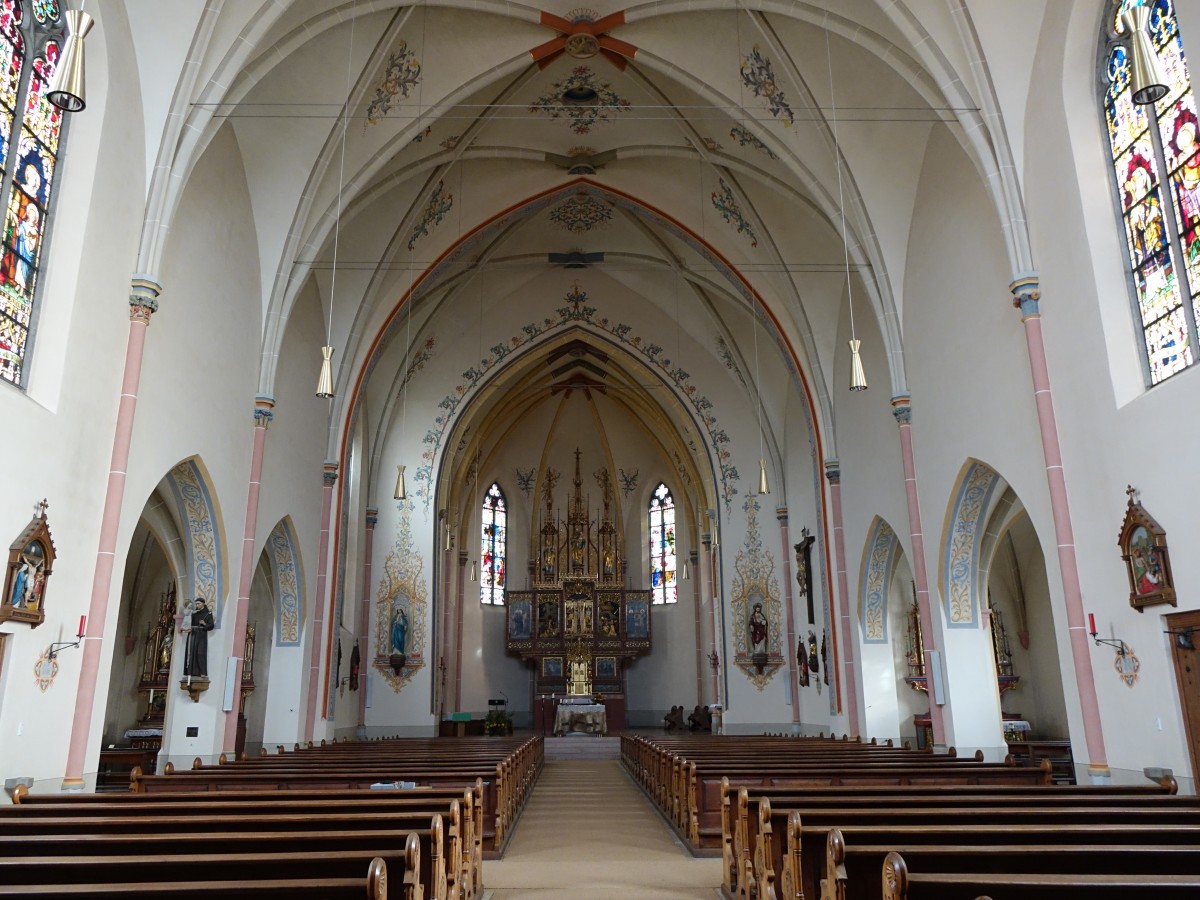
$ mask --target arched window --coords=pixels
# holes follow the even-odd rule
[[[1198,319],[1200,315],[1200,140],[1197,136],[1200,126],[1172,0],[1114,0],[1105,21],[1105,112],[1136,301],[1136,320],[1143,334],[1142,353],[1151,386],[1195,363]],[[1131,96],[1131,59],[1126,28],[1120,17],[1126,9],[1143,4],[1151,9],[1148,30],[1166,76],[1169,92],[1154,105],[1135,105]]]
[[[25,370],[43,247],[47,233],[50,199],[57,168],[62,113],[45,98],[58,59],[63,32],[59,0],[0,0],[0,196],[7,198],[4,226],[0,238],[0,379],[21,387],[25,382]]]
[[[654,604],[673,603],[677,602],[677,566],[675,532],[675,507],[670,491],[664,483],[660,483],[654,492],[648,507],[650,571]]]
[[[480,597],[481,603],[499,605],[504,603],[506,576],[506,524],[507,514],[504,494],[497,483],[493,483],[486,493],[482,504],[481,517],[482,524],[481,535]]]

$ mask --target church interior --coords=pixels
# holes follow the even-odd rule
[[[1200,753],[1200,566],[1188,551],[1200,496],[1188,435],[1200,436],[1200,391],[1192,392],[1200,305],[1200,121],[1186,52],[1200,46],[1197,0],[662,0],[543,8],[510,0],[0,0],[0,189],[8,200],[0,245],[0,413],[8,424],[0,522],[10,544],[0,605],[0,777],[9,793],[85,795],[128,787],[134,766],[147,777],[306,748],[411,741],[414,747],[502,746],[535,782],[523,748],[618,746],[636,787],[649,740],[845,738],[992,766],[1046,760],[1057,783],[1140,788],[1170,779],[1180,795],[1195,795]],[[703,799],[694,830],[683,816],[675,831],[704,848]],[[754,892],[727,866],[725,893]]]

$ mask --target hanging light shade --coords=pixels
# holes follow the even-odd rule
[[[685,581],[690,579],[690,568],[688,560],[685,559],[683,563],[681,575],[681,580]]]
[[[318,398],[329,399],[334,397],[331,363],[331,359],[335,349],[329,345],[321,347],[322,361],[316,394]]]
[[[394,499],[399,500],[404,500],[407,498],[405,478],[405,465],[397,465],[398,470],[394,493]]]
[[[1130,35],[1132,96],[1133,103],[1141,105],[1152,104],[1163,98],[1168,92],[1167,80],[1147,29],[1151,10],[1148,6],[1134,6],[1122,13],[1122,20]]]
[[[770,493],[764,459],[760,459],[760,472],[758,486],[758,493],[761,495],[765,495]]]
[[[66,112],[82,111],[86,107],[85,90],[85,64],[84,39],[94,24],[93,18],[81,10],[66,10],[63,14],[67,24],[68,35],[64,43],[63,50],[46,96],[50,103]]]
[[[852,354],[851,361],[851,374],[850,391],[859,391],[866,390],[868,386],[860,354],[861,341],[857,339],[853,339],[848,342]]]
[[[477,562],[474,560],[471,561],[470,576],[470,581],[473,583],[477,581]]]

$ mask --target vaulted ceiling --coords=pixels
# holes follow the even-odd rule
[[[818,431],[830,430],[831,394],[847,377],[833,371],[850,285],[860,316],[886,346],[891,390],[904,389],[900,328],[906,251],[924,153],[932,134],[947,127],[982,173],[1002,168],[1004,149],[988,139],[967,71],[977,53],[962,40],[971,22],[966,9],[878,0],[683,0],[545,11],[505,0],[431,0],[408,6],[392,0],[278,0],[270,3],[211,4],[196,28],[211,27],[187,116],[201,143],[231,126],[241,153],[260,242],[264,327],[262,389],[269,392],[289,316],[306,291],[318,298],[338,350],[338,404],[372,399],[374,442],[392,419],[412,355],[435,316],[479,323],[481,351],[491,322],[537,291],[559,306],[573,285],[623,298],[657,334],[676,329],[675,349],[690,338],[719,364],[756,365],[760,333],[779,373],[791,372]],[[558,363],[542,352],[504,375],[505,389],[476,406],[516,414],[531,396],[547,402],[569,390],[597,391],[635,407],[653,394],[648,376],[618,343],[556,335]]]

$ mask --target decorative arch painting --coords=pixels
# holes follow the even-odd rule
[[[899,554],[900,545],[895,532],[887,522],[877,516],[868,541],[868,550],[865,561],[860,599],[860,621],[864,643],[888,644],[887,623],[887,599],[894,567]]]
[[[224,576],[214,523],[217,517],[208,487],[194,457],[176,465],[166,477],[178,506],[178,512],[187,535],[186,546],[188,569],[187,599],[205,597],[219,628],[224,597]]]
[[[424,665],[424,649],[426,629],[428,587],[423,577],[423,558],[416,547],[411,528],[412,501],[399,501],[400,521],[397,537],[385,560],[375,602],[375,654],[373,662],[379,674],[395,692],[399,693]]]
[[[943,583],[948,627],[979,627],[979,605],[976,601],[977,590],[976,577],[979,569],[980,547],[984,536],[982,530],[986,524],[992,495],[1001,478],[992,468],[980,462],[973,462],[964,475],[951,513],[944,559]]]
[[[267,540],[274,584],[276,611],[275,646],[299,646],[300,639],[301,576],[293,531],[286,517],[276,525]]]
[[[761,692],[785,662],[783,654],[783,615],[773,555],[763,547],[759,531],[758,516],[761,508],[757,498],[752,496],[744,500],[743,507],[746,514],[747,530],[745,540],[734,561],[735,575],[732,584],[732,613],[735,663]]]

